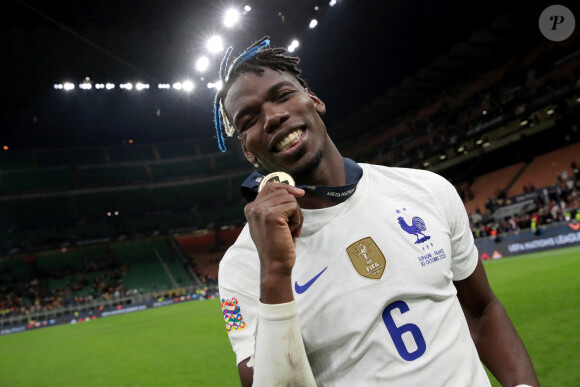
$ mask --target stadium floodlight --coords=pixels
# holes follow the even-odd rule
[[[225,26],[229,28],[235,25],[239,20],[240,16],[239,12],[235,9],[230,9],[226,11],[223,22]]]
[[[97,89],[101,89],[105,88],[105,85],[101,83],[97,83],[96,85],[95,83],[95,88]]]
[[[64,90],[72,90],[76,87],[75,86],[73,83],[67,82],[65,84],[64,82],[63,88],[64,86]]]
[[[59,90],[63,89],[63,85],[61,84],[54,84],[54,89]]]
[[[295,50],[299,45],[299,43],[297,39],[293,40],[288,48],[289,53],[290,52],[294,52]]]
[[[136,84],[136,89],[140,91],[141,90],[145,89],[149,89],[149,84],[140,83],[140,82]]]
[[[106,83],[105,87],[107,90],[111,90],[115,88],[115,84],[111,83]]]
[[[251,6],[247,5],[244,6],[244,11],[249,12],[252,10]]]
[[[173,84],[173,88],[177,90],[181,90],[182,88],[182,84],[179,82],[177,82]]]
[[[209,60],[206,56],[202,56],[196,61],[196,65],[195,66],[198,71],[201,72],[205,71],[208,68],[209,64]]]
[[[92,89],[92,84],[87,82],[84,82],[79,85],[79,88],[84,90],[88,90]]]
[[[193,90],[194,86],[193,82],[189,80],[187,80],[182,83],[182,88],[187,92],[189,92]]]
[[[312,29],[316,27],[318,23],[319,22],[315,19],[312,19],[309,24],[309,28]]]
[[[120,87],[122,89],[131,90],[133,88],[133,84],[131,83],[123,83],[125,84],[121,84]]]
[[[219,52],[223,50],[223,46],[222,39],[220,36],[215,35],[208,39],[206,47],[211,53],[215,53]]]
[[[158,88],[161,89],[170,89],[171,87],[171,85],[169,84],[158,84]]]
[[[336,5],[337,1],[335,0],[330,0],[329,5],[329,6],[334,7],[332,6]]]
[[[222,83],[220,79],[219,81],[213,82],[211,82],[207,83],[207,87],[210,89],[214,88],[218,90],[220,90],[222,86]]]

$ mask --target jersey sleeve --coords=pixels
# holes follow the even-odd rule
[[[225,328],[231,343],[238,364],[249,357],[253,356],[255,347],[255,334],[257,322],[257,310],[259,302],[259,275],[252,267],[239,264],[252,257],[245,256],[235,249],[225,255],[233,254],[233,257],[224,258],[220,264],[218,277],[219,289]]]
[[[452,265],[453,281],[463,280],[471,275],[476,267],[478,259],[478,253],[470,227],[467,213],[464,205],[455,188],[446,180],[444,181],[446,193],[445,197],[447,198],[446,209],[450,232],[450,238],[452,253]]]

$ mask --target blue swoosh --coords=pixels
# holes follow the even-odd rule
[[[303,285],[299,285],[296,280],[295,285],[295,290],[298,294],[302,294],[303,293],[310,288],[310,287],[324,272],[328,267],[325,267],[322,271]]]

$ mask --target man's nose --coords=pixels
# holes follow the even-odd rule
[[[277,105],[271,104],[267,104],[263,106],[265,118],[264,121],[264,131],[268,132],[272,131],[276,129],[285,121],[289,118],[288,112],[284,109]]]

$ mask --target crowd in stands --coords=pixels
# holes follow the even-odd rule
[[[73,306],[86,304],[94,300],[102,299],[107,300],[124,296],[130,295],[131,291],[126,290],[123,283],[123,277],[130,268],[126,265],[121,265],[111,255],[101,260],[85,260],[82,265],[74,266],[63,265],[48,267],[40,267],[38,260],[35,256],[28,256],[25,260],[27,269],[19,274],[10,274],[2,273],[2,285],[0,285],[0,316],[15,314],[27,314],[37,311],[48,311],[65,306]]]
[[[487,199],[484,210],[477,208],[474,213],[470,214],[470,226],[475,237],[499,236],[503,233],[526,229],[537,230],[537,226],[550,223],[571,221],[580,223],[580,168],[574,160],[570,165],[574,174],[570,175],[566,170],[557,175],[552,186],[537,189],[532,182],[524,184],[523,189],[524,194],[533,197],[534,204],[530,210],[523,210],[519,213],[505,218],[494,219],[493,212],[510,202],[504,190],[498,189],[497,194]]]
[[[470,86],[454,86],[444,93],[432,104],[439,106],[435,113],[415,119],[412,114],[405,122],[405,130],[380,143],[367,153],[359,156],[359,161],[377,161],[388,165],[401,166],[410,166],[436,154],[447,153],[462,154],[455,149],[469,139],[476,137],[485,137],[485,132],[491,129],[501,116],[519,116],[527,113],[529,106],[538,98],[543,98],[558,90],[576,84],[580,75],[580,58],[576,57],[564,65],[558,67],[553,64],[569,52],[567,47],[554,48],[554,46],[545,44],[538,47],[526,57],[512,60],[494,70],[498,79],[486,87],[470,91]],[[528,125],[533,125],[539,118],[531,115]]]

